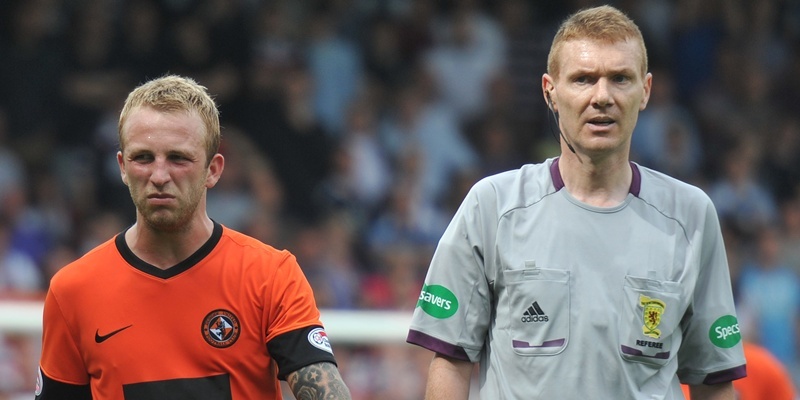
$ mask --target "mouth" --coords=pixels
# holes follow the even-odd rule
[[[150,204],[155,206],[172,204],[175,198],[175,196],[164,193],[155,193],[147,196],[147,199]]]
[[[174,196],[164,193],[154,193],[147,196],[148,199],[157,199],[155,200],[164,199],[170,199],[174,198]]]
[[[594,117],[589,120],[588,123],[595,126],[600,127],[606,127],[611,125],[615,123],[615,121],[613,118],[606,116],[597,116],[599,117]]]

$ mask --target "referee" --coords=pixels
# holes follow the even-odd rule
[[[483,179],[470,190],[439,243],[420,295],[406,340],[435,352],[429,371],[426,399],[468,399],[474,363],[479,364],[478,385],[482,399],[683,399],[681,383],[688,384],[693,399],[734,399],[732,381],[746,376],[739,324],[736,318],[725,251],[715,208],[703,190],[629,161],[631,137],[640,111],[647,106],[652,84],[642,33],[626,15],[609,5],[583,10],[569,17],[555,34],[542,83],[543,95],[558,124],[561,138],[561,156]]]

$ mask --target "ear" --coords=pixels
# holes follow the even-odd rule
[[[643,83],[643,97],[639,109],[641,111],[645,109],[648,103],[651,92],[652,84],[652,73],[647,73],[644,78]]]
[[[124,160],[122,151],[118,151],[117,154],[117,159],[120,171],[121,179],[123,183],[124,183],[127,187],[128,183],[126,172],[124,166]]]
[[[553,82],[553,78],[549,74],[545,73],[542,77],[542,89],[544,98],[546,103],[551,110],[555,112],[557,111],[557,106],[553,98],[553,93],[552,93],[555,89]]]
[[[224,169],[224,157],[220,153],[216,153],[212,158],[208,168],[205,186],[210,189],[214,187],[219,180]]]

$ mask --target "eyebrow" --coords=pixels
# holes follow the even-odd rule
[[[584,68],[580,67],[571,71],[562,71],[563,76],[568,79],[583,76],[615,76],[619,75],[630,76],[632,77],[637,75],[638,69],[630,67],[614,68],[604,68],[601,74],[597,68]]]

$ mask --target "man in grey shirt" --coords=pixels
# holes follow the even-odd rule
[[[468,193],[437,247],[411,323],[407,341],[436,352],[429,371],[426,399],[467,399],[474,362],[479,364],[479,386],[482,399],[683,399],[680,383],[689,383],[693,399],[734,399],[732,381],[747,375],[719,222],[713,204],[702,190],[629,161],[631,137],[639,112],[646,107],[652,85],[643,38],[635,23],[614,7],[603,6],[578,12],[564,22],[554,38],[542,84],[544,98],[555,115],[561,134],[561,156],[483,179]]]

